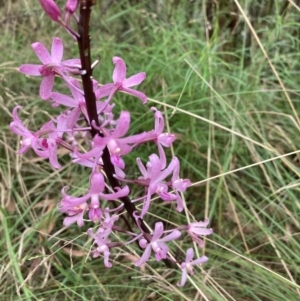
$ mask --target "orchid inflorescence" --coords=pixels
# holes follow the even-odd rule
[[[20,154],[31,148],[40,157],[48,159],[53,168],[57,169],[61,168],[58,158],[58,148],[64,148],[69,151],[72,162],[90,169],[89,189],[85,195],[78,197],[67,194],[68,187],[62,188],[62,199],[58,206],[58,210],[66,215],[63,223],[66,228],[75,223],[81,228],[86,222],[98,225],[95,233],[92,227],[87,232],[97,246],[92,252],[94,257],[103,256],[105,267],[111,267],[110,256],[113,247],[120,247],[136,242],[143,251],[141,257],[134,262],[137,267],[145,264],[153,253],[157,261],[172,262],[182,269],[181,287],[186,283],[188,273],[193,274],[192,266],[205,263],[209,259],[205,256],[193,260],[194,254],[192,247],[187,250],[185,261],[175,259],[171,252],[167,243],[178,239],[184,231],[199,248],[203,247],[201,236],[212,234],[212,229],[208,229],[209,220],[182,225],[174,229],[164,230],[164,224],[160,221],[156,222],[152,231],[144,221],[151,206],[152,198],[156,196],[164,202],[176,203],[176,209],[179,213],[185,208],[181,195],[191,184],[190,180],[180,178],[180,161],[174,156],[168,165],[164,148],[170,148],[176,137],[164,131],[165,124],[163,114],[153,106],[150,110],[154,117],[154,126],[152,130],[133,135],[128,135],[131,118],[129,111],[121,111],[119,118],[114,119],[112,100],[120,90],[139,99],[144,104],[148,101],[145,94],[132,88],[145,80],[146,74],[142,72],[126,78],[126,65],[121,57],[113,57],[112,61],[115,66],[112,77],[113,83],[100,85],[92,76],[94,66],[91,62],[89,30],[88,22],[93,1],[70,0],[66,2],[64,20],[61,10],[53,0],[39,0],[44,11],[51,19],[61,25],[77,41],[81,59],[63,60],[63,43],[57,36],[53,40],[50,53],[41,42],[32,43],[33,50],[41,62],[40,64],[24,64],[19,68],[19,72],[29,75],[42,77],[39,94],[42,99],[52,104],[53,107],[65,107],[58,116],[48,121],[36,132],[27,129],[19,117],[20,106],[15,107],[12,114],[13,120],[10,125],[11,130],[22,137]],[[126,176],[126,165],[124,157],[140,145],[151,142],[157,145],[157,154],[151,154],[145,166],[140,158],[135,159],[141,176],[135,179]],[[56,77],[61,78],[70,90],[70,96],[52,91]],[[136,230],[126,229],[118,223],[120,214],[126,210]],[[143,188],[143,194],[135,199],[130,198],[130,186],[137,185]],[[119,232],[129,236],[127,241],[111,242],[110,234]],[[71,26],[72,18],[78,26],[77,32]],[[141,209],[136,205],[141,203]]]

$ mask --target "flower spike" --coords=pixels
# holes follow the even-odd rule
[[[36,42],[31,45],[40,63],[36,64],[22,64],[18,70],[23,74],[42,77],[39,92],[40,97],[55,109],[46,112],[53,115],[38,129],[32,132],[19,117],[22,107],[18,106],[13,109],[10,129],[22,138],[19,153],[24,153],[31,148],[39,157],[48,159],[52,167],[57,169],[61,167],[58,155],[64,156],[64,163],[68,157],[72,163],[81,165],[74,177],[79,188],[85,182],[82,178],[88,171],[89,175],[86,191],[78,196],[69,194],[67,185],[61,190],[62,198],[57,208],[64,216],[63,224],[66,228],[76,223],[80,228],[88,224],[87,234],[93,241],[94,249],[90,252],[94,257],[103,256],[105,267],[110,268],[112,264],[111,256],[115,247],[123,247],[136,242],[142,251],[138,260],[136,256],[126,256],[139,267],[147,263],[152,253],[158,262],[163,261],[167,267],[181,267],[182,277],[179,286],[183,286],[186,282],[189,274],[194,274],[193,267],[209,260],[205,256],[195,259],[193,249],[189,248],[186,253],[186,260],[182,262],[178,253],[181,249],[177,244],[171,242],[181,237],[182,230],[188,233],[182,239],[196,242],[199,247],[203,247],[202,237],[212,233],[212,229],[208,229],[209,220],[192,222],[188,225],[174,226],[176,221],[159,217],[160,210],[148,220],[148,216],[152,213],[152,199],[155,195],[166,204],[177,202],[176,211],[181,212],[185,206],[181,196],[191,184],[190,179],[180,178],[180,161],[174,155],[169,162],[166,148],[170,148],[176,138],[174,134],[165,132],[164,114],[154,107],[150,109],[154,118],[152,129],[132,134],[131,112],[120,110],[116,118],[115,108],[121,108],[112,101],[114,96],[120,91],[140,99],[144,105],[147,101],[147,96],[134,88],[145,80],[147,74],[143,71],[126,78],[127,69],[124,60],[116,55],[112,59],[114,66],[111,83],[98,83],[93,72],[99,60],[93,63],[91,59],[90,26],[89,22],[93,5],[97,0],[66,0],[63,17],[57,0],[38,0],[47,15],[65,29],[77,43],[80,59],[63,60],[64,49],[62,40],[57,37],[53,38],[50,51],[40,42]],[[151,145],[136,156],[149,158],[145,165],[139,157],[135,160],[141,175],[137,176],[132,163],[133,151],[137,152],[146,143]],[[71,93],[53,90],[56,76],[63,80],[63,85],[69,89]],[[154,149],[154,153],[144,153],[148,149]],[[154,231],[150,228],[154,217]],[[140,123],[147,123],[139,118]],[[95,225],[95,230],[89,227]],[[55,115],[56,110],[61,111]]]

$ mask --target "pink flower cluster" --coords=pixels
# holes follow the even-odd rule
[[[170,256],[171,249],[168,243],[181,237],[184,230],[199,247],[203,247],[201,236],[212,234],[212,229],[208,229],[208,218],[203,222],[194,222],[188,225],[183,225],[172,230],[164,230],[164,224],[160,221],[155,223],[154,232],[146,231],[144,221],[151,208],[152,197],[157,197],[164,202],[176,204],[176,209],[179,213],[185,208],[180,195],[191,185],[190,179],[180,179],[180,163],[178,157],[173,157],[168,165],[164,148],[169,148],[176,139],[175,135],[164,132],[164,116],[157,108],[151,108],[154,124],[153,129],[132,135],[127,134],[130,128],[131,116],[128,111],[122,111],[117,119],[114,115],[112,99],[121,91],[140,99],[144,105],[148,100],[145,94],[132,88],[145,80],[146,74],[142,72],[126,78],[126,65],[121,57],[113,57],[112,61],[115,66],[112,77],[113,82],[102,85],[90,77],[86,79],[82,61],[78,59],[63,60],[63,45],[61,39],[54,37],[50,53],[42,43],[36,42],[31,45],[41,64],[24,64],[19,68],[19,72],[29,75],[42,77],[39,94],[41,98],[56,107],[63,107],[60,114],[48,121],[37,131],[29,130],[20,119],[18,114],[22,107],[18,105],[13,111],[13,120],[10,125],[11,130],[22,138],[19,153],[23,153],[31,148],[40,157],[49,159],[50,164],[57,170],[61,167],[58,157],[58,148],[64,148],[69,150],[72,163],[84,166],[90,170],[89,187],[85,195],[78,197],[67,194],[68,187],[62,188],[62,199],[57,209],[65,215],[64,226],[68,227],[75,223],[81,228],[85,223],[99,225],[95,233],[91,227],[88,231],[88,235],[93,238],[96,248],[93,252],[94,257],[103,255],[105,267],[111,267],[110,257],[112,248],[135,242],[145,251],[135,265],[139,266],[146,263],[153,252],[157,261],[172,260]],[[53,0],[38,0],[47,15],[65,28],[72,36],[77,38],[80,48],[81,35],[69,26],[72,16],[77,24],[80,20],[76,14],[80,1],[68,0],[65,7],[65,18],[63,22],[61,10]],[[144,164],[140,158],[135,159],[141,176],[133,178],[126,174],[126,155],[146,143],[154,143],[157,147],[157,153],[150,154],[148,162]],[[193,274],[192,266],[204,263],[208,260],[206,256],[193,260],[193,248],[187,250],[185,262],[178,260],[174,263],[182,268],[181,286],[185,284],[188,273]],[[118,226],[119,214],[127,211],[135,224],[136,232]],[[53,91],[55,78],[63,80],[71,92],[67,95]],[[115,231],[127,234],[129,239],[124,242],[111,242],[110,234]],[[87,98],[87,86],[92,87],[93,105],[97,119],[93,119],[90,112],[91,100]],[[130,189],[135,186],[141,186],[142,195],[134,199],[130,197]],[[135,205],[141,203],[141,210]],[[83,85],[84,81],[88,81],[88,85]],[[81,152],[82,149],[89,149],[85,152]],[[77,76],[82,76],[81,82]]]

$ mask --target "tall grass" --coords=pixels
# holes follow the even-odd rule
[[[124,95],[119,96],[118,109],[131,110],[133,117],[133,132],[152,125],[152,116],[148,111],[149,106],[156,106],[163,110],[171,131],[178,136],[173,151],[182,161],[182,176],[190,178],[194,182],[185,195],[188,210],[182,214],[173,214],[167,207],[155,206],[155,213],[176,224],[185,223],[187,219],[202,219],[207,215],[215,232],[206,242],[205,253],[210,259],[187,283],[183,289],[176,287],[180,273],[154,263],[142,269],[135,268],[130,262],[129,254],[139,250],[120,249],[112,270],[104,268],[101,258],[91,260],[89,256],[90,242],[83,232],[75,227],[62,228],[62,217],[55,208],[60,199],[60,189],[67,184],[79,193],[87,186],[87,176],[82,169],[71,166],[62,152],[62,162],[66,163],[60,172],[52,170],[47,162],[37,158],[30,152],[22,156],[17,155],[18,139],[8,129],[12,108],[18,103],[24,107],[24,117],[32,129],[38,128],[45,118],[54,113],[53,108],[37,98],[40,79],[24,77],[15,70],[23,63],[37,61],[29,45],[38,40],[49,46],[54,35],[64,38],[66,58],[76,56],[76,44],[44,16],[36,0],[0,1],[1,17],[0,101],[1,106],[0,163],[1,169],[0,290],[1,300],[184,300],[296,301],[300,299],[299,176],[300,172],[299,141],[299,52],[300,44],[299,27],[300,11],[295,1],[199,1],[101,1],[94,11],[92,21],[92,43],[94,59],[102,58],[94,76],[104,83],[110,81],[113,67],[111,60],[113,55],[121,56],[128,64],[128,75],[145,70],[147,79],[141,88],[149,98],[148,109]],[[150,152],[146,149],[138,155],[146,159]],[[186,248],[182,243],[177,247]],[[131,173],[136,172],[132,166]]]

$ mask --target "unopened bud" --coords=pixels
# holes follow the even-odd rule
[[[40,3],[43,9],[48,16],[54,21],[59,22],[61,19],[61,12],[59,8],[56,3],[52,0],[39,0]]]
[[[78,0],[68,0],[66,4],[66,8],[65,6],[66,11],[67,11],[72,14],[75,12],[78,6],[79,2]]]

